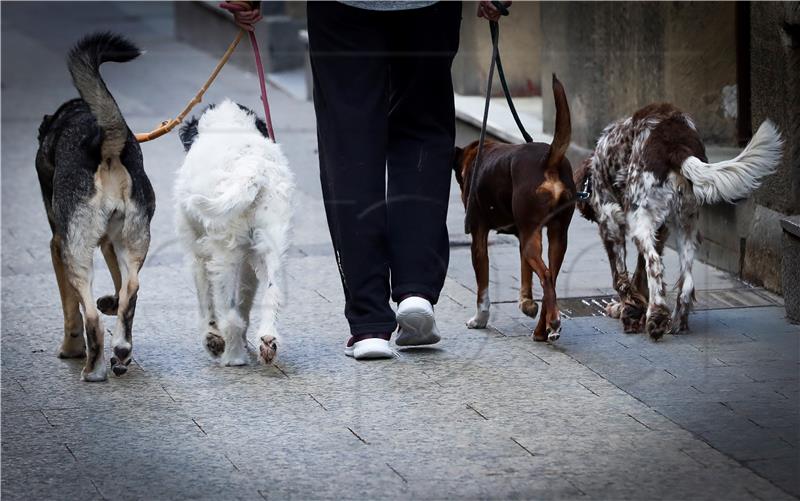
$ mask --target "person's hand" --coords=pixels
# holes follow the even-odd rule
[[[257,2],[230,1],[226,1],[220,4],[221,8],[228,10],[233,13],[235,23],[241,28],[247,31],[254,31],[254,24],[261,20],[262,16],[260,12],[260,7]]]
[[[482,17],[490,21],[498,21],[501,16],[501,12],[493,5],[491,1],[487,0],[483,0],[479,2],[477,10],[477,16]],[[502,3],[505,7],[509,7],[512,3],[511,1],[504,1],[500,3]]]

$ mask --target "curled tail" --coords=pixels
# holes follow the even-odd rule
[[[555,129],[554,138],[551,144],[550,152],[547,164],[546,170],[557,175],[559,167],[569,147],[571,140],[571,123],[570,112],[564,87],[554,73],[552,79],[552,85],[554,97],[556,114],[555,121]]]
[[[681,173],[692,182],[694,194],[700,202],[708,204],[723,201],[731,203],[746,197],[760,185],[761,178],[775,172],[781,163],[783,141],[778,130],[770,120],[766,120],[761,125],[751,140],[741,153],[733,159],[714,163],[706,163],[693,156],[688,157],[681,165]]]
[[[265,184],[265,180],[254,173],[247,173],[237,178],[228,180],[224,189],[217,196],[209,197],[199,194],[188,195],[184,202],[184,206],[189,212],[200,216],[207,220],[220,222],[224,223],[237,216],[252,206],[261,189]]]
[[[128,127],[113,97],[106,86],[99,72],[99,66],[106,61],[127,62],[139,56],[141,52],[133,43],[122,37],[109,32],[102,32],[86,36],[78,42],[68,55],[68,65],[74,84],[82,98],[88,105],[104,134],[102,151],[104,156],[119,156],[126,142],[128,134]]]

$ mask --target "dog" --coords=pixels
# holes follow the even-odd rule
[[[704,146],[691,117],[669,103],[645,106],[629,117],[616,121],[605,128],[593,152],[576,174],[576,183],[591,193],[585,202],[578,203],[583,218],[596,222],[611,265],[613,285],[620,297],[606,308],[610,317],[621,318],[625,332],[639,332],[643,329],[655,341],[667,333],[688,330],[688,315],[693,306],[695,289],[692,271],[694,255],[700,241],[697,225],[700,205],[721,202],[732,203],[747,196],[759,186],[760,179],[774,172],[780,164],[782,153],[782,138],[770,120],[763,122],[743,152],[733,159],[711,164],[706,157]],[[671,315],[666,303],[661,254],[670,228],[675,233],[680,263],[677,304]],[[639,253],[636,272],[631,280],[626,269],[626,234],[631,235]]]
[[[478,143],[474,142],[463,149],[456,148],[454,167],[456,179],[460,187],[462,200],[469,212],[469,203],[474,203],[475,216],[470,222],[472,260],[477,282],[477,312],[467,323],[468,328],[485,328],[489,319],[490,301],[488,290],[489,267],[487,247],[489,230],[517,235],[520,244],[521,278],[519,309],[527,315],[535,319],[539,307],[532,297],[532,272],[536,273],[543,289],[542,310],[532,338],[537,341],[555,341],[560,337],[561,327],[560,314],[556,299],[556,282],[567,247],[567,237],[577,194],[570,163],[565,155],[570,143],[571,131],[570,114],[565,91],[560,81],[553,75],[552,84],[556,109],[555,132],[552,144],[534,143],[514,145],[489,141],[485,142],[480,165],[475,165]],[[549,269],[542,258],[543,230],[547,227]]]
[[[246,335],[252,306],[260,282],[264,287],[260,332],[259,361],[269,364],[275,356],[280,341],[276,328],[276,316],[283,301],[284,259],[288,248],[294,186],[293,175],[279,145],[268,139],[266,124],[250,110],[229,100],[225,100],[217,106],[209,106],[198,119],[193,117],[180,128],[179,135],[187,154],[176,178],[177,227],[188,254],[193,257],[193,270],[200,313],[200,327],[206,349],[225,366],[246,365],[249,360]]]
[[[132,356],[132,326],[139,288],[139,273],[148,252],[150,240],[150,224],[155,208],[154,191],[144,170],[141,149],[99,73],[99,66],[106,61],[127,62],[140,55],[139,49],[123,37],[109,33],[97,33],[81,39],[68,55],[68,67],[81,98],[63,103],[54,114],[45,116],[39,128],[36,167],[48,220],[53,234],[50,244],[52,260],[60,293],[64,316],[64,336],[59,355],[63,358],[86,357],[81,376],[84,381],[103,381],[108,379],[104,356],[104,330],[98,311],[118,317],[112,337],[113,352],[112,371],[119,376],[126,372]],[[94,302],[92,288],[94,248],[100,247],[111,274],[116,292]]]

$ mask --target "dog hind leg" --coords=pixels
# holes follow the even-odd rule
[[[205,349],[214,357],[218,357],[225,351],[225,341],[220,332],[213,299],[213,294],[208,274],[208,260],[201,256],[195,253],[192,268],[197,294],[200,322],[199,328],[203,336]]]
[[[557,304],[556,289],[558,276],[566,253],[568,241],[568,219],[566,225],[562,222],[551,222],[548,226],[547,230],[548,244],[548,261],[550,273],[552,278],[553,308],[549,311],[550,317],[548,321],[549,330],[548,339],[552,340],[556,340],[560,337],[561,327],[560,311]]]
[[[669,329],[670,313],[666,305],[663,277],[664,270],[662,258],[659,252],[659,244],[657,236],[658,230],[661,226],[663,218],[657,217],[661,214],[654,214],[652,210],[639,208],[630,214],[631,227],[634,228],[633,237],[639,251],[644,256],[646,266],[649,298],[646,319],[645,330],[652,339],[656,340],[662,337]]]
[[[238,303],[239,313],[243,319],[245,324],[245,331],[242,333],[245,338],[245,344],[247,344],[246,333],[250,323],[250,316],[256,293],[258,289],[259,281],[252,264],[249,262],[241,268]]]
[[[114,294],[105,295],[97,299],[97,308],[105,315],[117,315],[119,293],[121,286],[122,279],[117,257],[113,245],[107,236],[100,241],[100,247],[114,284]]]
[[[84,357],[86,353],[86,345],[83,334],[83,319],[81,315],[79,296],[67,279],[62,256],[62,245],[59,237],[54,236],[50,242],[51,255],[61,299],[64,318],[64,338],[58,356],[62,358],[77,358]]]
[[[227,366],[237,366],[246,365],[249,360],[243,337],[245,323],[239,312],[237,301],[237,293],[239,289],[240,267],[245,265],[243,253],[231,250],[225,250],[224,257],[215,255],[209,263],[211,288],[218,326],[224,340],[224,350],[220,358],[221,363]]]
[[[488,237],[489,230],[486,227],[480,226],[472,230],[472,235],[471,256],[477,284],[477,309],[476,313],[466,324],[469,329],[481,329],[485,328],[488,322],[490,313],[490,300],[488,288],[489,276]]]
[[[86,346],[86,358],[84,367],[81,373],[81,377],[84,381],[91,382],[105,381],[107,377],[104,355],[104,332],[103,325],[96,307],[92,292],[93,266],[93,257],[94,245],[88,245],[84,242],[66,244],[65,255],[66,275],[69,282],[77,293],[83,309]]]
[[[288,217],[280,219],[287,224],[278,224],[274,221],[262,232],[257,235],[255,247],[256,252],[253,256],[253,269],[264,289],[261,305],[262,314],[261,323],[257,334],[259,341],[259,361],[265,364],[270,363],[276,355],[280,339],[277,329],[277,317],[284,300],[285,269],[284,271],[285,252],[288,248]]]
[[[692,271],[695,252],[700,240],[697,225],[697,213],[689,215],[679,223],[677,230],[677,244],[679,256],[681,273],[678,283],[678,294],[677,303],[672,318],[672,333],[689,330],[688,321],[688,316],[691,311],[695,297],[695,290]]]
[[[533,333],[533,340],[538,341],[557,340],[560,334],[553,330],[550,324],[554,324],[553,315],[559,313],[555,301],[555,293],[552,274],[542,259],[542,233],[540,228],[532,233],[522,233],[521,237],[525,243],[523,250],[523,257],[538,276],[543,290],[542,306],[537,325]]]
[[[121,285],[118,291],[117,321],[112,338],[113,356],[111,360],[112,371],[118,376],[125,373],[132,357],[132,328],[139,288],[139,272],[144,262],[149,244],[149,237],[140,237],[132,241],[127,238],[125,242],[115,243],[115,252],[117,256],[121,277]]]
[[[535,319],[539,309],[539,305],[533,300],[532,289],[532,279],[533,271],[526,259],[525,260],[522,256],[523,249],[521,244],[520,247],[520,254],[521,276],[518,307],[525,315]]]
[[[635,294],[627,271],[626,256],[626,233],[627,227],[622,207],[613,201],[603,204],[602,209],[597,211],[600,235],[607,253],[612,273],[613,286],[619,297],[606,306],[606,312],[610,318],[618,318],[622,321],[624,331],[629,334],[642,331],[646,307],[646,299],[639,295]]]

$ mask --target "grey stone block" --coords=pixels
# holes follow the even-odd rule
[[[800,217],[783,219],[781,222],[783,230],[782,267],[781,278],[782,276],[783,291],[786,311],[786,315],[794,322],[800,322]]]

